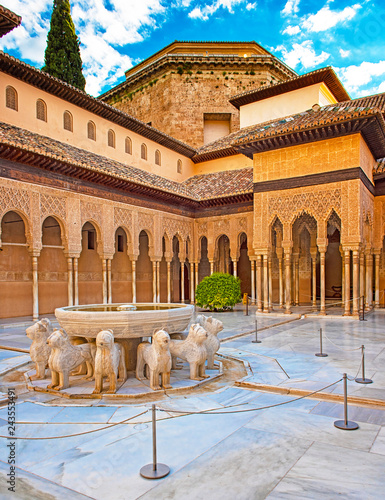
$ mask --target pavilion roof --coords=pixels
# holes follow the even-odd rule
[[[0,6],[0,37],[6,34],[16,27],[20,25],[22,18],[10,10],[1,5]]]

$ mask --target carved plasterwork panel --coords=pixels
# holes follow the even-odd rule
[[[30,215],[30,208],[31,198],[30,194],[27,190],[5,187],[0,187],[0,213],[1,217],[7,212],[16,209],[20,210],[28,216]]]
[[[83,202],[82,200],[81,205],[81,215],[82,225],[86,222],[90,220],[93,220],[100,224],[101,227],[102,223],[102,206],[94,203],[88,202]]]
[[[132,212],[133,211],[125,209],[116,207],[114,209],[114,227],[116,228],[120,226],[123,226],[127,228],[131,228],[132,226]]]
[[[163,223],[166,233],[171,239],[175,234],[179,233],[184,240],[186,240],[188,236],[192,239],[192,224],[184,220],[181,220],[169,218],[164,218]]]
[[[44,194],[40,194],[40,208],[41,220],[43,220],[49,216],[56,216],[60,217],[64,222],[66,219],[66,202],[65,198],[49,195]]]

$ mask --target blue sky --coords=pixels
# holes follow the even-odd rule
[[[364,0],[359,3],[347,0],[171,0],[71,0],[72,15],[81,43],[81,51],[88,92],[96,96],[124,80],[124,71],[173,41],[178,40],[256,41],[284,61],[300,74],[328,65],[332,65],[353,98],[385,91],[385,4],[379,0]],[[0,3],[23,17],[22,25],[0,40],[0,49],[39,68],[43,65],[46,41],[53,0],[0,0]]]

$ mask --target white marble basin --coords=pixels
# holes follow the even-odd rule
[[[186,304],[169,304],[165,303],[155,304],[149,303],[127,304],[120,303],[118,304],[98,304],[71,306],[55,309],[55,315],[61,327],[71,336],[77,336],[93,338],[103,329],[112,329],[115,338],[129,339],[152,336],[155,331],[161,328],[166,329],[170,334],[185,331],[192,317],[195,306]],[[136,310],[131,310],[130,306],[134,306]]]

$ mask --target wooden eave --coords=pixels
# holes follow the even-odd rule
[[[0,37],[1,37],[20,25],[22,18],[13,12],[1,5],[0,6]]]
[[[232,147],[227,147],[229,148],[225,148],[212,151],[205,153],[199,154],[199,153],[193,157],[192,156],[192,160],[195,164],[208,161],[217,159],[231,156],[240,154],[239,153],[239,152],[236,148]]]
[[[338,122],[329,122],[307,128],[303,128],[280,133],[275,135],[268,135],[243,143],[234,144],[233,146],[240,153],[252,159],[254,154],[276,149],[333,138],[359,133],[362,134],[374,158],[381,158],[385,156],[385,123],[382,114],[379,112],[373,115],[354,118]]]
[[[232,97],[229,101],[234,106],[239,109],[241,106],[269,98],[316,84],[324,82],[335,97],[340,102],[350,100],[350,96],[345,89],[334,71],[330,66],[289,80],[261,88],[253,91],[249,91]]]
[[[42,90],[104,118],[159,144],[190,158],[196,154],[196,150],[192,147],[185,144],[165,134],[127,114],[59,80],[0,51],[0,70],[28,84],[36,87]]]

